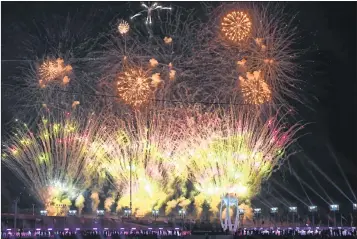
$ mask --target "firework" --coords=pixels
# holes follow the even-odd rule
[[[128,33],[128,32],[130,28],[129,23],[123,20],[119,23],[118,28],[118,30],[121,35],[123,35],[127,33]]]
[[[93,160],[87,153],[89,147],[90,137],[95,134],[95,121],[92,116],[84,117],[81,115],[66,113],[55,116],[44,114],[33,133],[26,125],[17,131],[11,136],[4,149],[5,156],[2,162],[19,177],[38,201],[42,203],[50,215],[57,215],[59,212],[55,209],[57,204],[62,204],[71,205],[71,201],[79,197],[82,191],[86,189],[90,184],[88,179],[89,175],[86,166],[87,162]]]
[[[262,122],[258,114],[250,111],[239,110],[220,110],[211,114],[207,119],[209,123],[200,123],[200,121],[194,123],[197,133],[191,137],[187,137],[191,146],[187,156],[190,160],[189,170],[193,172],[190,175],[196,191],[210,204],[212,211],[217,212],[217,206],[220,201],[222,195],[229,194],[233,194],[237,195],[241,198],[250,198],[258,192],[262,181],[268,178],[273,168],[280,164],[285,157],[283,157],[286,148],[295,140],[293,137],[299,128],[298,124],[288,128],[280,122],[273,118],[266,122]]]
[[[237,43],[248,38],[250,33],[251,33],[252,24],[250,19],[249,18],[246,13],[239,11],[233,11],[224,16],[221,23],[221,30],[225,37],[229,40],[235,43]]]
[[[271,91],[269,87],[263,79],[260,71],[256,71],[252,73],[247,72],[246,77],[248,78],[239,77],[239,83],[245,102],[246,102],[253,105],[259,105],[267,102],[271,100]]]

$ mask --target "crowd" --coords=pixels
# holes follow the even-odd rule
[[[199,231],[195,232],[186,231],[172,230],[162,230],[158,231],[148,230],[124,231],[125,230],[117,231],[113,231],[109,230],[103,231],[90,230],[76,231],[40,231],[32,232],[30,231],[13,234],[9,231],[3,232],[1,238],[25,238],[52,239],[52,238],[59,239],[101,239],[105,238],[112,239],[121,239],[125,238],[132,239],[142,239],[140,238],[151,239],[164,238],[166,239],[190,236],[190,239],[198,238],[196,239],[214,239],[217,237],[227,236],[227,239],[254,238],[343,238],[357,238],[357,232],[356,228],[339,228],[337,229],[325,229],[319,230],[303,229],[304,230],[291,229],[239,229],[233,236],[227,232]]]

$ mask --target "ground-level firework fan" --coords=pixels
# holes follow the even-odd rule
[[[265,122],[261,119],[258,113],[247,110],[230,108],[232,109],[219,109],[215,112],[209,114],[207,118],[208,122],[198,122],[194,124],[198,133],[186,139],[190,141],[190,150],[188,151],[190,178],[198,194],[196,197],[200,202],[195,205],[200,208],[205,200],[210,205],[213,212],[217,212],[221,197],[227,194],[235,195],[243,199],[250,199],[259,191],[262,181],[269,177],[273,169],[279,165],[284,157],[285,150],[294,140],[294,136],[300,126],[287,127],[283,123],[274,117]]]
[[[154,112],[146,111],[142,112],[136,111],[131,114],[125,115],[122,120],[115,119],[112,125],[112,131],[102,142],[103,153],[98,157],[102,162],[107,171],[113,185],[118,189],[119,197],[117,204],[117,210],[121,210],[130,206],[130,182],[132,182],[132,209],[134,214],[139,215],[144,215],[155,209],[161,208],[168,199],[176,191],[173,187],[173,184],[177,178],[185,179],[185,168],[184,161],[174,160],[175,154],[180,153],[180,144],[182,140],[180,132],[181,130],[175,116],[176,110],[167,109],[163,110],[156,109]]]
[[[64,213],[58,211],[58,205],[61,204],[67,205],[67,211],[73,202],[89,185],[91,175],[89,175],[86,164],[92,160],[88,151],[92,138],[96,132],[95,127],[97,125],[93,115],[84,115],[74,112],[63,112],[56,114],[41,114],[39,121],[33,128],[21,124],[6,144],[2,158],[2,162],[14,172],[16,176],[20,178],[37,200],[44,205],[49,215],[56,215]]]

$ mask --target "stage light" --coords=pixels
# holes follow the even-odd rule
[[[289,212],[296,213],[297,211],[297,207],[289,207]]]
[[[333,205],[330,205],[330,210],[334,212],[340,211],[339,210],[339,205],[335,204],[331,204]]]
[[[81,229],[79,228],[74,229],[77,231],[78,231]]]
[[[356,211],[357,211],[357,203],[353,203],[353,210]]]
[[[270,209],[270,213],[274,214],[278,212],[278,208],[277,207],[273,207],[271,208]]]
[[[312,205],[314,206],[309,206],[308,208],[309,212],[316,212],[317,210],[317,206],[316,206]]]
[[[52,228],[48,228],[48,231],[52,231],[53,229]]]
[[[69,228],[64,228],[65,231],[69,231]]]
[[[97,210],[97,215],[100,216],[104,216],[104,210]]]
[[[47,216],[47,210],[41,210],[40,213],[41,216]]]

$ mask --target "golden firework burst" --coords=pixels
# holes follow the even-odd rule
[[[129,31],[130,27],[128,23],[129,22],[127,22],[123,20],[119,23],[118,28],[118,30],[120,34],[124,35],[125,34]]]
[[[239,82],[242,93],[244,97],[245,102],[246,102],[250,104],[258,105],[262,104],[271,100],[271,91],[269,85],[265,82],[263,78],[262,79],[261,71],[255,71],[252,73],[247,72],[246,77],[246,78],[242,77],[241,75],[239,78]]]
[[[239,11],[232,11],[223,17],[221,24],[221,30],[225,37],[229,40],[236,43],[240,42],[245,39],[250,35],[251,31],[252,25],[251,21],[246,13]]]
[[[63,84],[65,84],[65,85],[69,83],[70,79],[68,76],[72,71],[72,67],[70,65],[66,65],[64,64],[64,60],[60,58],[56,59],[58,60],[50,60],[46,61],[40,66],[38,70],[39,78],[39,83],[41,87],[46,87],[46,84],[52,81],[57,80],[62,80]]]
[[[142,68],[133,67],[127,69],[123,72],[119,74],[117,84],[118,93],[121,98],[125,103],[130,105],[136,108],[141,106],[145,104],[149,101],[153,94],[154,90],[151,85],[152,81],[150,72],[146,71]]]

